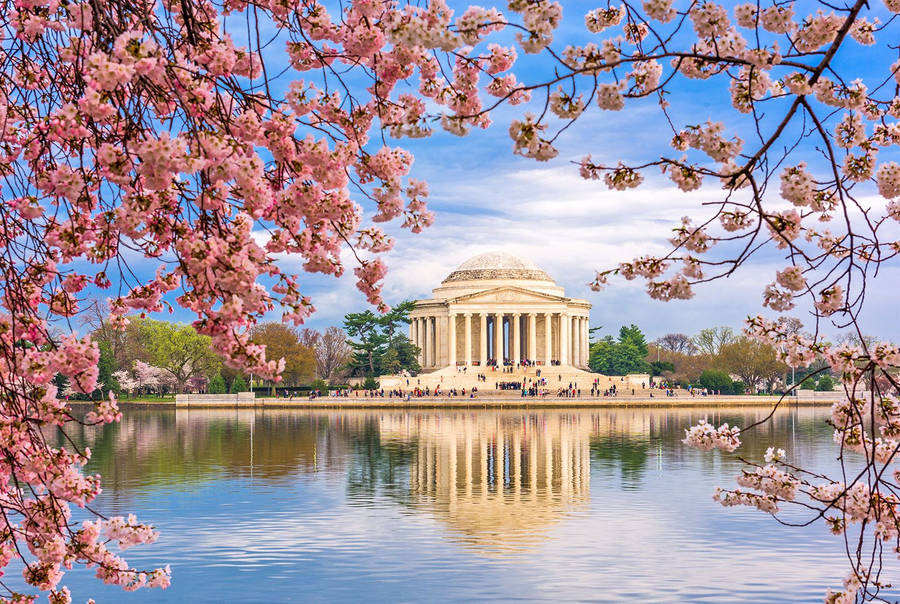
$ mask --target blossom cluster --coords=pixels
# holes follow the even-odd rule
[[[716,428],[702,419],[698,423],[685,431],[685,438],[681,441],[689,446],[702,450],[720,449],[730,453],[734,451],[742,444],[739,438],[740,430],[737,426],[730,427],[727,422]]]
[[[53,382],[61,374],[75,393],[96,391],[98,348],[90,337],[50,334],[81,312],[87,295],[110,290],[111,325],[125,328],[132,313],[158,313],[176,304],[195,314],[194,325],[233,366],[276,380],[285,364],[249,338],[259,317],[278,310],[285,321],[301,324],[315,308],[301,286],[299,271],[342,276],[351,257],[358,288],[382,311],[383,256],[394,244],[381,225],[393,221],[417,233],[431,224],[426,185],[410,178],[414,159],[394,139],[428,137],[437,125],[457,136],[492,125],[492,108],[505,103],[523,110],[508,123],[513,154],[544,162],[560,156],[559,133],[590,112],[659,109],[670,128],[663,141],[676,151],[639,162],[580,160],[580,175],[618,191],[642,186],[648,168],[658,169],[681,191],[692,195],[713,183],[725,190],[711,215],[687,217],[672,230],[672,255],[640,257],[598,274],[592,286],[601,288],[610,274],[645,279],[649,295],[660,300],[688,299],[698,281],[727,277],[767,242],[786,255],[786,265],[763,290],[764,304],[779,313],[793,308],[799,296],[810,297],[817,320],[854,318],[865,297],[856,276],[900,253],[895,237],[881,236],[900,216],[900,168],[885,151],[900,144],[900,97],[883,82],[900,82],[900,63],[891,58],[871,82],[832,60],[844,44],[872,46],[891,38],[893,20],[882,23],[866,3],[810,11],[788,2],[741,3],[731,9],[710,0],[682,5],[667,0],[605,5],[584,14],[586,42],[553,48],[564,5],[555,0],[509,0],[504,10],[474,6],[457,14],[445,0],[405,3],[348,0],[337,10],[328,3],[228,0],[192,3],[101,3],[25,0],[8,3],[1,31],[5,88],[0,94],[0,175],[3,179],[0,337],[5,351],[0,378],[12,412],[0,418],[5,457],[0,472],[54,488],[34,496],[7,486],[0,489],[6,511],[23,519],[0,545],[0,562],[12,560],[18,543],[35,547],[27,581],[62,602],[68,592],[56,585],[70,560],[97,566],[101,579],[130,588],[166,585],[166,569],[141,573],[105,550],[101,538],[127,545],[151,539],[152,532],[130,520],[68,532],[67,505],[89,504],[100,483],[79,473],[85,455],[50,448],[31,421],[61,426],[75,420]],[[776,347],[780,359],[800,367],[822,357],[849,389],[876,373],[891,386],[900,357],[891,344],[830,346],[761,318],[751,318],[747,332]],[[841,443],[881,463],[891,458],[898,430],[894,398],[878,395],[880,434],[867,434],[857,420],[863,406],[853,398],[833,415]],[[791,490],[790,476],[765,469],[740,478],[751,491],[721,493],[721,501],[773,511]],[[715,116],[697,115],[694,96],[686,113],[668,110],[683,97],[678,81],[704,85],[731,100]],[[287,69],[273,70],[256,36],[231,31],[231,17],[249,11],[285,53]],[[740,430],[702,423],[688,430],[685,442],[706,449],[735,450]],[[116,421],[120,411],[111,397],[97,404],[84,420],[93,424]],[[139,257],[160,267],[152,279],[134,280],[127,262]],[[520,54],[544,53],[553,70],[517,69]],[[826,157],[825,169],[794,152],[809,138]],[[124,376],[134,388],[161,378],[142,366]],[[870,210],[857,197],[875,188],[887,203]],[[900,14],[900,1],[884,0],[887,10]],[[780,200],[771,196],[773,178],[780,178]],[[298,258],[299,270],[280,259]]]

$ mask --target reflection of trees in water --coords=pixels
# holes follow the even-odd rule
[[[299,471],[343,470],[346,464],[349,435],[355,429],[339,417],[313,415],[280,411],[226,410],[159,411],[136,410],[127,412],[120,423],[97,428],[83,427],[69,433],[78,446],[90,446],[94,454],[86,471],[101,473],[106,489],[125,490],[136,487],[187,485],[220,476],[239,477],[251,475],[261,479],[278,479]]]
[[[420,453],[430,447],[449,447],[450,437],[456,438],[456,468],[465,470],[465,438],[485,438],[487,444],[474,444],[472,480],[481,485],[481,449],[490,458],[489,487],[502,474],[504,489],[516,484],[508,467],[523,467],[519,488],[529,488],[529,450],[540,445],[531,439],[562,438],[555,431],[576,427],[589,444],[589,463],[619,473],[626,488],[637,485],[654,464],[685,461],[711,468],[736,463],[726,455],[698,455],[682,446],[683,429],[704,416],[717,425],[725,421],[743,426],[766,415],[766,408],[713,410],[689,409],[617,408],[613,409],[568,411],[470,411],[404,410],[369,412],[365,411],[237,410],[127,410],[121,423],[98,428],[82,427],[68,431],[79,446],[90,446],[94,454],[87,471],[102,473],[107,490],[120,491],[204,482],[219,476],[278,480],[300,473],[328,472],[345,475],[350,496],[370,499],[384,492],[398,502],[419,494],[411,493],[410,475],[418,472],[422,464]],[[773,422],[743,435],[745,455],[761,456],[767,446],[785,446],[799,460],[808,453],[800,443],[820,442],[831,432],[824,421],[828,408],[797,407],[778,413]],[[502,460],[502,472],[497,472],[497,460]],[[562,471],[557,461],[554,472]]]
[[[619,472],[624,488],[636,488],[648,470],[658,464],[677,464],[688,461],[710,471],[726,468],[736,473],[743,465],[736,460],[737,454],[701,454],[682,445],[684,429],[704,418],[717,426],[723,423],[745,427],[766,417],[770,410],[766,407],[730,408],[704,410],[700,408],[656,409],[627,408],[606,410],[593,414],[593,428],[591,440],[591,460],[601,468]],[[784,403],[771,421],[741,434],[743,444],[737,453],[750,458],[761,459],[766,448],[772,446],[788,448],[792,459],[799,460],[812,458],[814,445],[826,441],[832,430],[824,421],[830,412],[827,407],[796,406]]]
[[[379,419],[375,417],[365,417],[357,429],[349,433],[349,450],[352,455],[348,462],[347,472],[348,486],[348,495],[354,499],[373,500],[380,491],[394,498],[403,498],[408,471],[416,447],[415,443],[383,439]]]

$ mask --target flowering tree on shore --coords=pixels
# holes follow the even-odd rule
[[[799,496],[830,529],[843,535],[852,522],[869,548],[848,546],[853,567],[835,601],[878,598],[877,566],[883,543],[898,545],[897,477],[891,469],[900,430],[895,371],[900,351],[890,344],[825,346],[819,334],[823,320],[856,330],[868,280],[900,251],[893,230],[900,215],[900,166],[889,158],[900,138],[899,62],[893,60],[900,2],[796,5],[769,1],[725,7],[715,3],[661,0],[605,5],[586,14],[583,44],[556,43],[563,5],[548,0],[510,0],[502,11],[474,7],[455,13],[441,0],[425,3],[361,0],[332,5],[311,0],[112,1],[4,0],[0,14],[0,144],[2,312],[0,320],[3,455],[0,459],[3,530],[0,567],[22,561],[26,582],[61,603],[70,599],[60,582],[64,569],[80,563],[96,568],[100,579],[132,589],[169,584],[168,570],[136,570],[109,549],[153,541],[154,530],[131,517],[72,522],[70,504],[85,508],[100,493],[100,477],[82,475],[91,452],[50,447],[40,428],[78,421],[99,425],[121,417],[113,399],[76,420],[53,383],[60,373],[78,393],[96,390],[98,347],[72,327],[84,298],[100,289],[110,296],[114,324],[124,327],[129,313],[156,313],[175,303],[196,314],[194,325],[234,367],[274,380],[283,366],[250,340],[250,330],[263,314],[280,307],[284,321],[299,324],[313,309],[297,275],[278,266],[278,254],[302,257],[304,270],[339,275],[346,270],[340,252],[350,250],[359,287],[377,307],[386,268],[378,256],[393,244],[377,224],[397,220],[416,233],[430,224],[425,184],[408,178],[413,156],[389,140],[430,135],[434,124],[458,136],[489,125],[496,105],[523,106],[509,127],[515,154],[545,162],[558,154],[558,136],[588,111],[628,111],[630,107],[654,107],[671,127],[652,155],[630,164],[581,159],[579,173],[617,190],[639,187],[652,168],[686,192],[713,185],[723,188],[719,200],[677,224],[668,255],[642,257],[596,274],[598,289],[613,275],[645,279],[650,296],[663,300],[689,298],[696,285],[733,274],[762,248],[776,248],[786,261],[763,292],[763,304],[776,312],[790,311],[805,296],[818,320],[812,338],[786,332],[763,316],[748,321],[750,334],[776,347],[791,366],[802,366],[822,355],[842,378],[848,398],[832,412],[837,445],[861,454],[863,470],[838,481],[800,471],[778,453],[740,478],[745,491],[721,491],[722,503],[750,504],[770,513]],[[740,429],[701,424],[685,440],[704,448],[736,449]],[[691,110],[697,90],[720,92],[729,100],[713,122]],[[129,266],[140,256],[159,265],[154,278],[140,280]],[[514,71],[519,53],[543,55],[545,68]],[[854,44],[871,48],[864,64],[847,54]],[[359,201],[372,211],[366,221]]]

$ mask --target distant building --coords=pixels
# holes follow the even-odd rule
[[[558,365],[562,368],[587,369],[589,354],[589,316],[591,305],[587,300],[566,297],[564,290],[544,271],[532,263],[504,253],[495,252],[476,256],[463,263],[433,290],[433,298],[418,300],[411,315],[410,338],[421,350],[420,363],[424,371],[434,371],[449,367],[512,363],[517,366],[522,360],[533,361],[536,366]]]

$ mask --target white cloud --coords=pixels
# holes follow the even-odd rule
[[[779,250],[766,249],[731,277],[698,287],[694,300],[663,303],[649,299],[640,282],[615,281],[602,293],[591,292],[587,285],[596,270],[609,268],[640,255],[666,253],[671,230],[684,215],[696,215],[702,203],[721,200],[721,191],[710,186],[686,195],[661,179],[638,189],[622,192],[610,191],[601,182],[581,180],[572,165],[548,167],[538,166],[495,173],[480,169],[461,180],[457,170],[435,175],[430,182],[437,216],[433,226],[417,236],[390,223],[386,228],[398,243],[385,258],[390,268],[383,293],[388,302],[427,297],[455,267],[476,254],[498,249],[531,260],[549,272],[570,296],[587,298],[593,305],[592,326],[604,325],[604,333],[615,333],[620,325],[636,323],[652,338],[668,332],[695,333],[706,326],[721,325],[741,326],[746,316],[761,313],[762,289],[786,263]],[[345,253],[347,272],[341,279],[317,275],[305,276],[306,291],[312,296],[318,312],[309,320],[312,327],[340,324],[344,314],[368,307],[363,296],[356,290],[352,255]],[[897,340],[900,332],[880,319],[892,310],[891,277],[898,273],[886,270],[878,283],[872,282],[867,300],[870,332]],[[801,308],[796,313],[811,327],[811,317]],[[821,328],[828,334],[837,329],[827,324]]]

